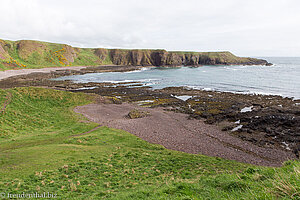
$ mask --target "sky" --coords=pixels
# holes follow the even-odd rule
[[[0,7],[0,39],[15,40],[27,39],[69,44],[73,46],[82,47],[129,48],[129,49],[142,48],[193,51],[230,51],[239,56],[300,56],[300,0],[253,0],[249,1],[235,0],[1,0]]]

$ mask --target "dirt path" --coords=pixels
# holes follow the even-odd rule
[[[221,131],[215,126],[206,124],[202,121],[193,119],[189,120],[185,114],[164,111],[162,108],[157,108],[153,109],[147,108],[141,108],[136,105],[125,103],[120,105],[114,104],[91,104],[75,108],[75,112],[81,113],[92,121],[112,128],[123,129],[151,143],[160,144],[169,149],[181,151],[196,154],[202,154],[224,158],[252,164],[268,166],[280,166],[283,161],[294,158],[293,153],[277,149],[263,148],[255,145],[249,142],[244,141],[232,136],[225,132]],[[128,113],[130,111],[135,108],[147,111],[151,113],[151,116],[137,119],[129,119],[125,117]]]
[[[12,70],[0,71],[0,80],[3,79],[14,76],[20,75],[24,75],[37,72],[46,73],[50,73],[51,71],[62,70],[70,69],[71,70],[78,70],[88,67],[86,66],[77,66],[73,67],[58,67],[50,68],[32,69],[26,69]]]
[[[75,135],[69,136],[72,137],[76,137],[88,134],[100,128],[101,127],[103,126],[101,125],[98,126],[86,132]]]
[[[12,95],[9,91],[8,94],[4,103],[0,111],[0,114],[5,113],[6,108],[9,104],[11,101]]]

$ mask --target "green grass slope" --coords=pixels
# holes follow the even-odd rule
[[[103,64],[113,64],[109,61],[102,60],[94,53],[95,49],[74,48],[68,45],[51,43],[36,41],[26,40],[16,41],[0,40],[0,70],[30,68],[60,67],[61,66],[73,66],[86,65],[91,66]]]
[[[82,136],[72,136],[88,132],[99,125],[90,123],[82,116],[72,111],[74,107],[92,102],[95,97],[86,94],[74,93],[38,88],[14,88],[16,89],[0,90],[0,193],[4,199],[8,199],[6,194],[27,194],[49,192],[57,195],[57,199],[279,199],[300,199],[300,162],[293,161],[287,162],[282,168],[273,168],[259,167],[227,160],[199,155],[194,155],[168,150],[159,145],[150,144],[124,131],[102,127]]]

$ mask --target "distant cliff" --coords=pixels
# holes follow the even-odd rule
[[[28,68],[35,68],[61,66],[76,66],[83,65],[87,66],[108,65],[126,65],[149,66],[178,66],[221,65],[270,65],[266,60],[251,58],[238,57],[229,52],[169,52],[165,50],[137,50],[115,49],[91,48],[78,48],[67,45],[28,40],[14,41],[0,40],[0,69],[5,70],[5,69]]]

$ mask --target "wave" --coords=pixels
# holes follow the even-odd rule
[[[117,81],[109,80],[101,80],[101,82],[110,83],[125,83],[129,82],[127,83],[134,82],[146,82],[148,83],[153,81],[157,81],[160,79],[135,79],[137,80],[133,79],[128,79],[130,80],[115,80]]]
[[[238,94],[242,94],[259,95],[270,95],[286,97],[290,97],[292,98],[297,99],[297,98],[290,96],[279,93],[266,92],[258,91],[244,91],[238,90],[240,91],[234,90],[224,90],[209,88],[207,87],[195,86],[188,85],[186,86],[185,87],[198,90],[208,91],[225,92],[233,93]]]
[[[127,74],[130,73],[135,73],[142,72],[147,70],[151,70],[150,69],[155,67],[142,67],[141,69],[131,71],[123,72],[120,73],[125,73]]]
[[[210,88],[206,87],[196,86],[189,85],[185,85],[185,87],[192,89],[200,90],[209,91],[215,91],[215,89]]]

